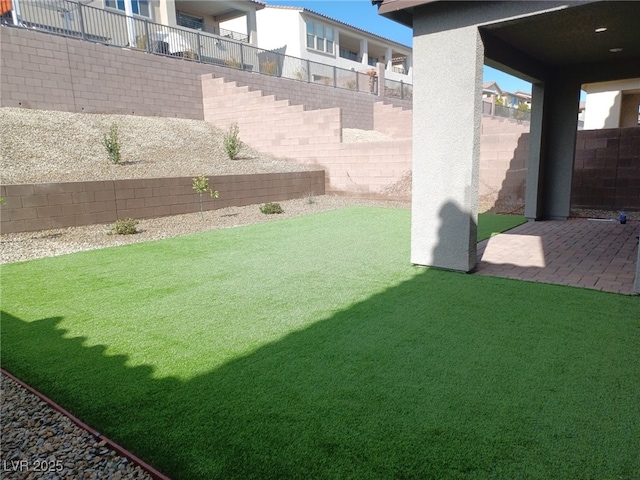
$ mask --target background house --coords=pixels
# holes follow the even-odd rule
[[[518,91],[514,93],[503,91],[495,81],[483,83],[482,88],[483,108],[482,110],[483,114],[494,115],[521,120],[530,120],[529,112],[531,105],[531,94],[529,93]]]
[[[412,50],[409,46],[403,45],[315,12],[304,8],[283,6],[267,6],[256,12],[259,47],[267,50],[282,49],[282,53],[315,62],[333,65],[340,68],[361,71],[371,70],[378,63],[385,64],[385,77],[391,80],[411,82],[412,72]],[[240,18],[221,23],[222,28],[244,32],[244,24]]]
[[[179,27],[253,44],[257,44],[256,19],[256,11],[264,7],[263,3],[255,0],[211,1],[155,0],[85,0],[78,3],[71,1],[14,0],[9,23],[23,25],[71,36],[82,31],[86,39],[103,43],[127,43],[132,46],[136,45],[141,37],[146,35],[145,21],[172,27]],[[242,26],[242,33],[236,32],[221,28],[221,23],[234,19]],[[107,22],[95,12],[102,10],[116,14]],[[83,14],[80,10],[80,5],[87,6]],[[124,15],[132,18],[126,22]],[[115,30],[117,38],[113,37]]]
[[[584,114],[584,129],[620,128],[640,126],[640,78],[631,79],[607,82],[591,83],[581,86],[587,93]]]
[[[253,45],[258,45],[258,38],[256,22],[256,12],[265,7],[264,3],[254,0],[237,0],[229,1],[223,0],[207,1],[159,0],[158,4],[154,3],[155,21],[166,25],[184,27],[231,38],[235,40],[244,40]],[[236,30],[223,26],[230,21],[234,21],[239,28]],[[117,0],[118,4],[126,0]],[[114,3],[116,0],[106,0]]]

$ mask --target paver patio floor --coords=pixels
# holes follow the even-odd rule
[[[502,234],[497,235],[478,244],[478,263],[475,274],[581,287],[632,295],[638,255],[638,237],[640,230],[640,222],[628,222],[624,225],[616,222],[581,219],[570,219],[566,221],[549,221],[529,222]]]

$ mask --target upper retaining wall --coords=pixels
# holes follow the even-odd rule
[[[200,208],[199,196],[192,188],[192,178],[188,177],[145,179],[37,184],[0,185],[0,194],[7,202],[0,207],[0,233],[9,233],[41,230],[112,222],[128,217],[139,219],[198,212]],[[203,208],[208,210],[301,198],[310,192],[321,196],[324,192],[324,171],[307,171],[303,172],[241,175],[209,176],[210,186],[220,193],[219,199],[213,200],[207,194],[203,194]]]
[[[204,65],[122,49],[3,25],[0,29],[0,55],[1,59],[0,102],[1,107],[19,107],[43,110],[58,110],[79,113],[100,113],[174,117],[196,119],[203,119],[201,82],[199,76],[207,71]]]
[[[20,28],[1,26],[0,31],[0,54],[1,60],[0,107],[21,107],[45,110],[59,110],[82,113],[104,113],[203,119],[202,96],[200,74],[212,74],[282,99],[289,99],[292,104],[303,105],[306,109],[341,108],[344,128],[373,129],[373,104],[382,99],[377,96],[218,66],[202,64],[184,59],[154,55],[143,52],[98,44]],[[392,104],[396,99],[385,99]]]

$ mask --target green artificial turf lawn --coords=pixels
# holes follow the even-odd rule
[[[573,288],[476,276],[411,266],[409,262],[410,211],[357,207],[287,220],[2,266],[2,366],[175,479],[391,478],[454,479],[633,479],[640,473],[640,299]],[[480,218],[479,235],[482,239],[523,219],[485,215]]]

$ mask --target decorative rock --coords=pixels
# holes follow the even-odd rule
[[[45,478],[49,480],[106,479],[149,480],[153,478],[138,466],[106,447],[106,443],[96,439],[77,426],[68,418],[54,410],[38,398],[4,375],[0,375],[0,391],[2,416],[0,458],[8,460],[0,466],[0,477],[4,480],[32,480]],[[99,456],[87,452],[99,449],[103,453]],[[91,468],[87,468],[87,457],[94,461]],[[37,418],[38,422],[28,422],[29,418]]]

